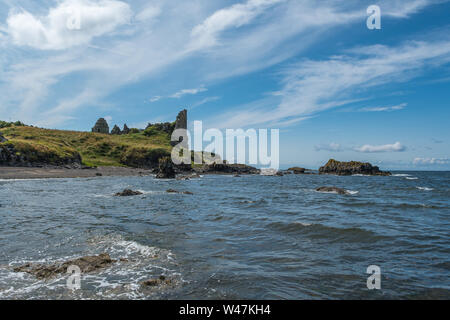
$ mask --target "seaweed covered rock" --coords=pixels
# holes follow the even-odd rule
[[[139,191],[134,191],[130,189],[126,189],[121,192],[116,193],[114,196],[121,196],[119,197],[131,196],[142,195],[143,193]]]
[[[344,189],[336,187],[329,187],[323,186],[325,187],[320,187],[316,189],[317,192],[332,193],[340,194],[343,195],[349,193]]]
[[[175,169],[172,161],[170,157],[164,157],[160,159],[159,158],[159,162],[158,171],[156,177],[156,178],[161,179],[173,179],[177,176],[176,175]]]
[[[86,273],[91,272],[105,268],[109,266],[114,262],[107,253],[103,253],[97,256],[87,256],[76,259],[58,263],[48,264],[38,264],[28,263],[13,269],[16,272],[25,272],[31,274],[35,276],[39,279],[48,279],[67,272],[68,267],[74,265],[80,268],[82,273]]]
[[[260,170],[256,168],[243,164],[238,164],[218,163],[211,164],[206,164],[199,167],[193,169],[198,173],[221,174],[259,174]]]
[[[319,174],[351,175],[358,174],[371,175],[388,176],[392,173],[379,170],[379,167],[373,166],[369,163],[357,162],[358,161],[343,162],[337,161],[331,158],[327,163],[319,169]]]

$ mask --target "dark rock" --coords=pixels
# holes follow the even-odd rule
[[[241,175],[246,174],[259,174],[260,170],[256,168],[243,164],[238,164],[216,163],[211,164],[206,164],[199,167],[195,167],[194,169],[197,173],[218,174],[237,174]]]
[[[188,191],[180,192],[176,190],[172,189],[169,189],[165,191],[168,193],[178,193],[176,194],[180,193],[188,195],[193,195],[193,193]]]
[[[343,195],[344,194],[348,194],[348,193],[345,189],[334,187],[328,187],[324,186],[326,187],[320,187],[316,189],[316,191],[321,192],[331,193],[335,193]]]
[[[5,138],[1,132],[0,133],[0,143],[6,142],[9,140]]]
[[[306,170],[305,168],[297,167],[291,167],[293,168],[289,168],[288,171],[290,171],[294,173],[295,174],[304,174]]]
[[[118,135],[122,134],[122,132],[120,128],[116,125],[115,125],[111,131],[111,134],[114,135]]]
[[[367,175],[371,175],[388,176],[392,174],[389,172],[380,171],[378,166],[373,166],[369,163],[365,163],[353,161],[349,162],[343,162],[337,161],[331,158],[324,167],[323,165],[319,170],[319,174],[325,174],[348,175],[360,174]]]
[[[175,123],[174,130],[181,129],[187,130],[187,110],[185,109],[178,113]],[[188,140],[187,133],[186,135],[180,136],[178,141],[170,141],[173,146],[178,144],[183,142],[183,146],[186,147],[188,146]]]
[[[139,191],[134,191],[129,189],[125,189],[124,191],[116,193],[114,196],[131,196],[142,195],[143,193]]]
[[[161,179],[173,179],[177,176],[176,175],[173,163],[170,157],[164,157],[160,159],[159,160],[159,164],[157,173],[156,178]]]
[[[40,279],[46,279],[51,278],[59,274],[66,273],[69,266],[75,265],[80,268],[81,272],[86,273],[91,272],[108,267],[114,262],[107,253],[103,253],[97,256],[87,256],[72,260],[64,262],[51,264],[49,265],[28,263],[13,269],[16,272],[25,272],[33,275]]]
[[[103,176],[103,174],[101,173],[96,173],[96,176]]]
[[[100,133],[109,134],[109,128],[108,124],[104,118],[99,118],[96,123],[92,129],[92,132]]]
[[[151,279],[146,280],[141,282],[141,286],[144,287],[153,287],[162,285],[166,284],[167,285],[172,283],[172,279],[168,279],[164,276],[160,276],[159,278]]]

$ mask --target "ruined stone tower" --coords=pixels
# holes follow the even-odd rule
[[[109,134],[109,128],[108,124],[104,118],[99,118],[101,119],[98,119],[95,125],[92,129],[92,132],[100,133]]]
[[[176,120],[174,130],[181,129],[187,130],[187,110],[185,109],[178,113]],[[187,132],[186,134],[180,137],[178,142],[176,141],[172,141],[171,144],[174,145],[179,144],[177,143],[183,142],[184,147],[188,148],[188,141]]]

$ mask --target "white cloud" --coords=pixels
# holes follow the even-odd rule
[[[220,97],[216,96],[212,96],[214,97],[207,97],[197,102],[192,105],[192,108],[194,108],[207,103],[216,101],[220,99]]]
[[[39,17],[32,14],[24,10],[12,10],[7,20],[7,32],[15,45],[22,46],[29,46],[36,49],[49,50],[57,50],[66,49],[75,46],[87,44],[94,38],[110,32],[129,21],[132,13],[129,5],[124,2],[113,0],[65,0],[56,7],[50,9],[47,16]]]
[[[241,108],[235,112],[224,115],[225,127],[238,127],[266,123],[269,119],[273,121],[295,116],[310,116],[323,111],[341,106],[362,99],[355,98],[355,94],[360,95],[371,88],[397,82],[403,82],[421,74],[426,67],[438,67],[450,62],[450,40],[433,42],[409,42],[396,47],[391,47],[379,45],[362,47],[347,51],[348,55],[333,56],[326,60],[317,61],[305,60],[290,66],[282,75],[282,88],[278,94],[279,102],[277,108],[264,109],[264,103],[257,111],[257,107],[252,111]]]
[[[413,160],[413,164],[418,165],[442,165],[449,164],[450,162],[450,160],[447,158],[422,158],[418,157]]]
[[[150,20],[160,15],[161,14],[161,10],[159,7],[153,6],[148,6],[138,13],[136,14],[135,19],[138,21],[145,21]]]
[[[354,151],[366,153],[390,152],[402,152],[406,150],[406,147],[401,144],[400,142],[397,142],[393,144],[379,145],[376,146],[372,145],[367,145],[367,144],[360,147],[354,148]]]
[[[149,99],[149,101],[153,103],[154,102],[160,101],[159,100],[163,97],[159,96],[155,96]]]
[[[266,9],[271,6],[285,0],[248,0],[247,2],[235,4],[229,7],[221,9],[215,12],[193,29],[191,33],[192,39],[191,48],[202,48],[212,46],[217,44],[217,37],[220,32],[230,28],[238,28],[249,23]]]
[[[187,89],[183,89],[170,96],[172,98],[174,98],[178,99],[186,95],[195,95],[199,93],[207,91],[207,89],[203,87],[199,87],[201,88]]]
[[[314,147],[316,151],[327,151],[338,152],[343,151],[343,149],[341,145],[336,143],[328,143],[330,144],[325,144],[317,145]]]
[[[386,112],[396,111],[404,109],[407,105],[407,103],[403,103],[398,105],[393,106],[375,107],[368,107],[360,109],[360,111],[367,112],[383,112],[388,111]]]

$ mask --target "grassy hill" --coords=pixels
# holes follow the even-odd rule
[[[54,130],[25,126],[20,123],[11,123],[7,125],[2,121],[0,131],[8,141],[0,143],[0,154],[13,150],[16,156],[21,156],[29,163],[62,164],[67,163],[81,155],[82,164],[89,166],[119,166],[146,167],[153,163],[157,163],[159,158],[170,154],[171,149],[169,133],[153,129],[139,132],[131,130],[135,133],[120,135],[113,135],[85,132]]]

